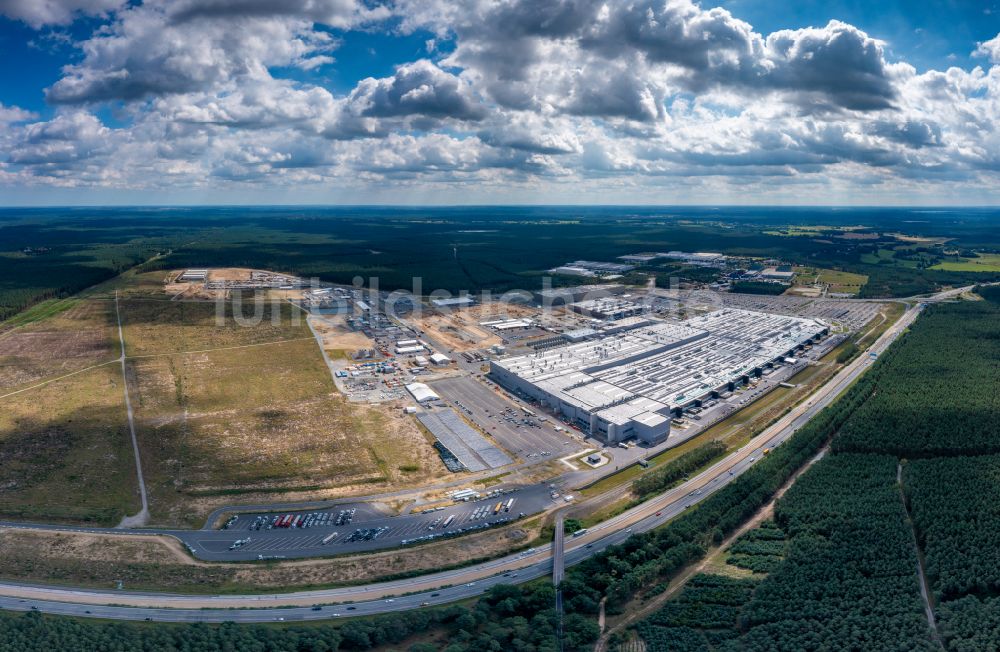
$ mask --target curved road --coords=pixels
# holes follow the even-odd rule
[[[10,583],[0,584],[0,608],[15,610],[37,609],[47,613],[117,619],[186,622],[246,622],[301,621],[376,614],[442,604],[479,595],[498,583],[519,583],[552,573],[551,544],[521,553],[456,570],[440,572],[409,579],[351,587],[279,594],[194,596],[120,591],[107,591],[35,586]],[[867,352],[840,371],[832,380],[743,447],[683,484],[659,496],[566,541],[565,565],[572,565],[628,538],[631,534],[656,528],[729,483],[762,456],[764,449],[780,445],[849,386],[873,361]],[[871,352],[880,353],[912,323],[923,307],[923,302],[911,308],[871,346]],[[949,298],[967,288],[937,294],[931,301]]]

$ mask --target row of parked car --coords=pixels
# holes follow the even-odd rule
[[[337,526],[349,524],[353,519],[356,513],[356,508],[341,510],[335,515],[331,512],[318,512],[299,514],[265,515],[259,515],[254,518],[248,529],[253,531],[262,530],[271,530],[277,528],[302,529],[314,527]],[[236,517],[232,517],[222,528],[227,529],[236,521]]]

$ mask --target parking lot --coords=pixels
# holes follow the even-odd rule
[[[860,329],[878,314],[885,304],[873,302],[829,299],[818,299],[788,295],[771,296],[728,293],[717,293],[714,297],[726,306],[749,310],[821,319],[825,321],[838,323],[852,330]]]
[[[276,559],[363,552],[408,545],[500,526],[537,513],[560,502],[560,497],[553,498],[547,485],[539,484],[526,487],[485,492],[477,499],[397,516],[387,516],[365,503],[346,504],[315,511],[239,514],[225,529],[196,531],[179,535],[198,558],[212,560]]]
[[[540,413],[533,417],[525,413],[520,406],[509,402],[481,381],[471,376],[443,380],[433,383],[434,390],[482,430],[490,435],[507,451],[526,461],[557,459],[584,447],[581,442],[555,431],[554,427],[563,425]]]

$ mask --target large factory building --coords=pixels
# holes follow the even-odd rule
[[[828,325],[818,320],[730,309],[723,309],[678,323],[659,320],[637,320],[636,327],[605,337],[492,361],[490,376],[508,388],[543,402],[591,434],[612,444],[633,437],[651,446],[663,442],[669,434],[671,417],[750,380],[828,333]]]

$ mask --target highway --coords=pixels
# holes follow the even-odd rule
[[[552,545],[548,545],[460,569],[435,573],[409,579],[375,583],[361,586],[277,594],[235,595],[179,595],[156,593],[43,587],[12,583],[0,583],[0,608],[23,611],[34,608],[46,613],[114,619],[183,622],[259,622],[315,620],[393,612],[424,606],[443,604],[480,595],[496,583],[519,583],[553,573]],[[726,485],[763,457],[763,449],[779,446],[848,387],[874,360],[866,350],[822,387],[746,445],[679,486],[589,530],[586,534],[568,540],[564,555],[565,566],[571,566],[636,533],[655,529]],[[868,350],[880,355],[913,321],[923,309],[923,302],[910,307]],[[960,288],[921,302],[946,299],[968,288]]]

